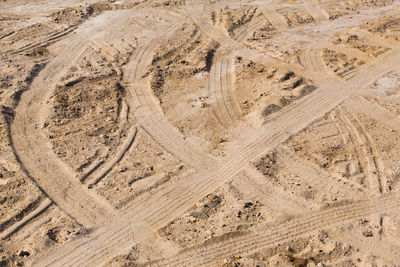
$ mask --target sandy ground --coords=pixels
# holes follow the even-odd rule
[[[400,266],[400,2],[395,0],[347,0],[265,1],[185,0],[121,1],[5,0],[0,5],[0,266]]]

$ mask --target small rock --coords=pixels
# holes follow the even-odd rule
[[[30,253],[26,251],[22,250],[17,254],[22,257],[26,257],[30,256]]]
[[[196,208],[203,208],[204,206],[204,204],[200,202],[198,202],[195,204]]]
[[[251,202],[248,202],[244,203],[244,208],[249,208],[254,205],[253,204],[252,202]]]
[[[362,236],[363,235],[366,237],[372,237],[373,236],[373,232],[368,230],[366,230],[362,232]]]

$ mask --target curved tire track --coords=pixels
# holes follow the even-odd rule
[[[124,215],[107,227],[103,227],[94,232],[88,239],[80,238],[68,244],[43,260],[37,265],[71,263],[71,265],[80,265],[88,262],[98,264],[108,257],[131,247],[133,240],[129,233],[137,231],[129,228],[129,222],[143,222],[154,230],[163,226],[185,211],[197,201],[225,181],[239,172],[246,166],[249,161],[270,150],[293,134],[299,131],[309,124],[337,106],[341,102],[350,95],[359,90],[359,85],[364,86],[384,73],[395,68],[399,58],[399,51],[392,52],[383,68],[372,66],[368,69],[368,75],[356,76],[350,83],[333,80],[327,81],[325,77],[316,80],[322,85],[320,89],[304,98],[296,104],[285,109],[258,130],[245,135],[247,139],[244,143],[231,150],[232,153],[225,162],[214,169],[199,172],[184,178],[177,184],[170,184],[162,187],[136,201],[126,210]],[[319,216],[313,217],[313,221],[319,222],[315,228],[323,227],[327,224],[336,223],[345,219],[352,219],[370,214],[370,203],[365,203],[357,206],[350,206],[339,212],[334,212],[325,221]],[[291,238],[310,230],[297,222],[289,228],[292,232]],[[265,237],[264,243],[258,243],[258,247],[283,241],[277,232],[277,238],[271,241],[269,232]],[[338,85],[335,91],[330,90],[332,81]],[[397,202],[389,201],[390,205],[385,207],[398,206]],[[249,246],[248,239],[243,242],[245,247]],[[213,252],[223,254],[223,248]],[[383,208],[374,206],[374,212]],[[383,204],[377,201],[371,205]],[[254,236],[250,238],[251,242],[255,241]],[[249,251],[255,248],[248,247]],[[189,260],[194,258],[190,255]]]
[[[28,91],[24,92],[16,109],[16,113],[10,128],[11,143],[17,159],[26,173],[46,195],[71,217],[79,223],[86,226],[96,224],[110,218],[114,212],[112,207],[96,195],[85,189],[76,177],[75,171],[56,156],[41,129],[46,116],[45,103],[51,92],[50,88],[54,87],[60,77],[65,73],[66,69],[74,63],[87,48],[88,38],[103,34],[122,21],[117,16],[120,12],[123,18],[130,11],[115,11],[98,16],[83,23],[71,40],[67,39],[62,42],[62,48],[57,55],[39,74],[33,81]],[[114,37],[118,32],[109,35],[110,38]],[[107,22],[108,28],[102,25]],[[99,32],[100,27],[103,31]]]

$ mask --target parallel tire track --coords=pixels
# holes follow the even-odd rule
[[[16,50],[14,50],[2,52],[0,54],[13,54],[11,55],[29,52],[35,49],[48,46],[58,41],[64,37],[65,37],[75,31],[78,27],[77,25],[73,25],[64,30],[53,34],[46,40],[33,44],[26,45]]]
[[[330,175],[318,167],[311,164],[304,160],[302,160],[295,155],[294,152],[286,148],[278,151],[281,165],[284,170],[295,175],[304,182],[320,191],[327,192],[331,194],[341,194],[345,196],[349,196],[350,195],[358,197],[356,198],[361,198],[365,197],[365,190],[359,184],[351,182],[350,180],[345,180],[345,178],[341,178]]]
[[[212,67],[210,71],[209,87],[209,91],[215,95],[216,105],[214,109],[214,113],[219,121],[223,126],[228,127],[233,123],[235,123],[241,116],[241,112],[234,93],[234,71],[233,60],[227,57],[218,57]]]
[[[75,178],[76,176],[73,170],[63,162],[55,155],[42,132],[38,128],[41,124],[37,116],[41,114],[42,107],[39,100],[42,96],[46,96],[46,88],[41,82],[51,75],[56,70],[60,70],[56,66],[60,63],[54,60],[45,68],[33,82],[29,91],[23,94],[20,102],[16,110],[16,114],[11,127],[11,139],[15,153],[23,168],[28,174],[49,197],[68,214],[84,225],[93,224],[98,220],[97,215],[100,214],[105,217],[109,217],[108,211],[111,210],[104,204],[90,196],[89,192],[84,190],[79,182]],[[66,51],[66,54],[81,54],[77,51],[84,49],[84,45],[78,45],[76,50],[74,46],[70,51]],[[69,60],[65,60],[63,63],[68,64]]]
[[[259,5],[258,7],[267,21],[279,32],[288,30],[289,27],[285,17],[274,10],[267,7],[263,5]]]
[[[308,13],[313,17],[314,21],[318,23],[326,21],[330,20],[329,19],[329,15],[326,11],[321,8],[318,2],[318,0],[305,0],[305,8]]]
[[[180,132],[168,123],[157,100],[151,91],[148,81],[142,78],[151,62],[153,58],[154,52],[158,45],[161,39],[166,38],[174,32],[170,30],[176,28],[183,23],[183,19],[173,25],[170,25],[169,30],[166,35],[165,30],[161,31],[161,37],[148,42],[134,53],[130,61],[126,66],[126,74],[125,78],[128,90],[130,96],[128,100],[129,105],[135,116],[139,121],[140,126],[158,143],[169,152],[184,162],[194,167],[202,165],[209,166],[213,164],[213,160],[209,157],[204,156],[199,149],[194,149],[196,145],[190,146],[183,142],[184,138]]]
[[[137,132],[137,127],[134,126],[128,131],[128,135],[122,145],[118,148],[118,152],[114,155],[114,157],[104,164],[104,166],[93,173],[93,174],[88,182],[88,184],[89,188],[94,186],[96,184],[109,173],[114,166],[119,162],[120,162],[123,157],[130,148],[132,145],[135,139]]]
[[[254,33],[255,30],[261,27],[266,24],[266,23],[265,19],[263,15],[261,15],[252,20],[244,25],[240,27],[236,35],[236,38],[235,38],[239,43],[243,43],[249,35]]]
[[[364,200],[320,211],[288,222],[270,229],[254,233],[249,233],[224,241],[207,244],[190,248],[183,251],[176,256],[148,264],[148,266],[204,266],[222,258],[238,255],[244,255],[284,243],[297,238],[308,235],[318,230],[328,228],[334,225],[342,223],[378,213],[395,212],[399,212],[399,195],[385,195],[380,198],[368,200]]]
[[[358,91],[360,86],[364,86],[374,79],[396,67],[399,57],[399,50],[388,54],[386,64],[381,68],[371,65],[367,70],[367,75],[360,74],[349,82],[340,82],[336,80],[328,80],[324,77],[319,79],[320,89],[304,98],[296,105],[291,106],[284,110],[267,124],[256,131],[246,134],[247,140],[242,144],[237,146],[225,162],[214,169],[199,172],[193,175],[184,178],[177,184],[169,184],[134,202],[124,215],[110,227],[105,227],[94,232],[90,239],[78,239],[46,258],[42,263],[50,263],[57,264],[68,263],[70,259],[74,259],[73,264],[87,263],[87,259],[95,263],[100,263],[104,260],[105,254],[112,255],[128,248],[131,239],[127,237],[129,230],[128,221],[143,221],[153,229],[158,229],[192,206],[194,202],[213,190],[222,183],[242,170],[249,161],[270,150],[294,133],[299,131],[311,122],[330,111],[351,94]],[[334,217],[337,223],[343,219],[351,219],[370,214],[368,203],[362,207],[356,208],[351,206],[343,212],[336,213],[328,218]],[[289,228],[300,227],[290,238],[307,231],[296,224]],[[336,90],[330,90],[332,81],[336,82]],[[317,216],[314,220],[322,224],[321,216]],[[283,240],[278,234],[276,241]],[[223,249],[214,252],[223,254]],[[322,227],[320,224],[311,229]],[[97,253],[104,250],[106,253]],[[268,239],[269,244],[274,244]],[[200,262],[204,261],[199,256]],[[254,236],[251,242],[255,242]],[[393,201],[389,201],[391,206]],[[329,218],[329,223],[333,222]]]
[[[49,208],[52,204],[52,203],[49,199],[45,199],[38,207],[25,216],[24,215],[23,219],[12,225],[0,233],[0,240],[2,240],[10,236],[16,232],[31,220],[37,217]]]
[[[344,102],[344,106],[353,113],[357,113],[365,115],[395,130],[400,130],[400,120],[397,116],[383,108],[379,106],[372,103],[361,96],[355,96],[348,99]]]
[[[115,27],[116,20],[121,21],[117,14],[126,15],[127,11],[116,11],[100,15],[83,23],[75,35],[71,39],[62,42],[63,47],[56,57],[45,67],[33,81],[28,91],[24,92],[17,107],[10,129],[10,141],[16,157],[22,168],[41,190],[47,196],[67,214],[83,226],[97,224],[110,218],[114,212],[113,208],[98,196],[85,189],[76,177],[74,170],[55,155],[41,128],[47,114],[44,108],[47,99],[52,91],[47,89],[54,87],[58,80],[65,72],[80,56],[87,48],[88,38],[102,34],[97,28],[107,31],[107,27],[102,26],[107,21],[109,27]],[[110,39],[120,31],[109,35]]]
[[[308,49],[298,57],[301,64],[306,70],[308,72],[312,72],[324,75],[332,75],[332,73],[328,70],[324,61],[322,57],[322,49]]]
[[[340,116],[349,134],[352,138],[356,152],[364,173],[367,185],[372,192],[380,193],[382,190],[376,166],[367,141],[366,137],[359,129],[359,125],[357,125],[350,120],[349,115],[345,114],[341,109],[340,112]]]

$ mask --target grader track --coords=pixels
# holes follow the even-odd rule
[[[387,237],[398,227],[399,201],[397,170],[398,154],[397,136],[399,128],[396,101],[400,88],[394,74],[400,71],[400,43],[384,36],[400,34],[396,25],[388,22],[390,18],[398,18],[399,1],[382,1],[381,5],[350,0],[332,9],[332,2],[315,0],[300,2],[276,1],[272,3],[260,1],[164,1],[63,3],[57,9],[50,0],[41,0],[36,6],[20,2],[0,4],[1,30],[0,96],[2,114],[0,124],[0,188],[2,194],[0,210],[0,265],[67,266],[120,266],[128,264],[151,266],[247,266],[306,257],[314,263],[337,265],[345,260],[361,266],[383,264],[396,267],[398,259],[396,236]],[[24,16],[12,17],[9,13],[25,6]],[[369,239],[383,243],[378,250],[374,248]],[[328,252],[332,243],[337,242],[335,253]],[[296,44],[294,36],[301,34],[305,36]],[[11,19],[19,23],[10,31]],[[317,249],[322,257],[310,256]],[[291,247],[286,253],[280,250],[286,245]],[[29,194],[33,196],[24,202],[23,196]],[[367,23],[358,19],[364,13]],[[238,194],[225,192],[229,187]],[[356,249],[345,251],[347,244]]]

